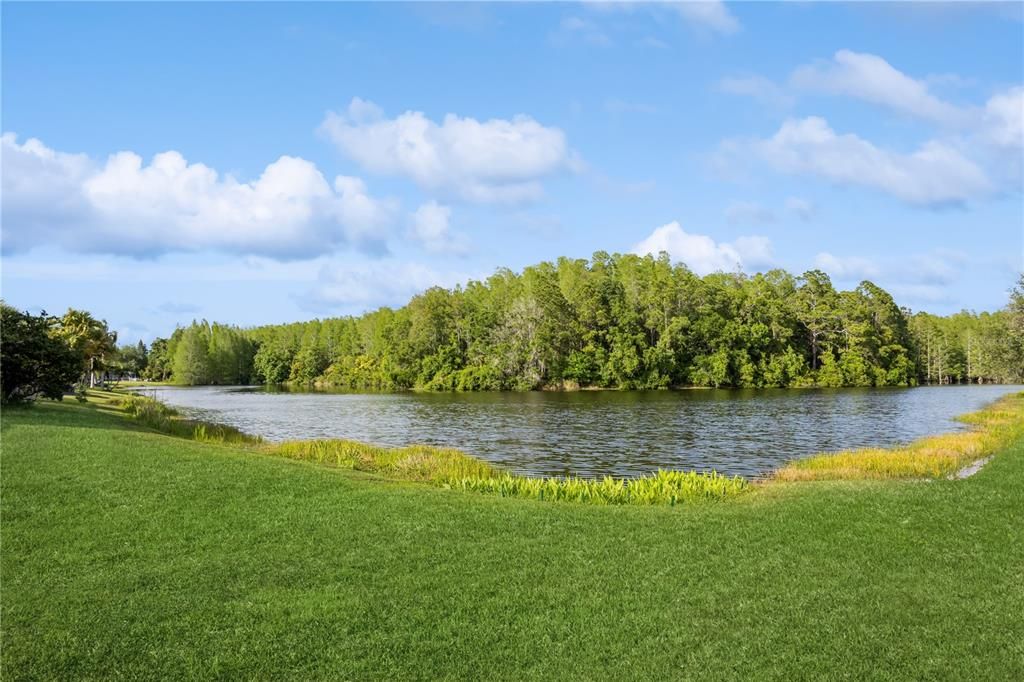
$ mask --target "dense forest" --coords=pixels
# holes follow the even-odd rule
[[[525,268],[521,274],[502,268],[485,281],[470,281],[465,287],[428,289],[400,309],[383,308],[363,315],[247,329],[198,321],[145,348],[128,349],[134,370],[146,378],[189,385],[266,383],[378,390],[516,390],[601,387],[641,389],[675,387],[904,386],[923,383],[1024,382],[1024,277],[1018,282],[1005,309],[992,313],[963,312],[944,318],[900,308],[886,291],[866,280],[852,291],[837,291],[826,274],[815,269],[797,277],[779,269],[760,274],[716,273],[701,277],[663,256],[609,255],[600,251],[590,260],[563,258]]]

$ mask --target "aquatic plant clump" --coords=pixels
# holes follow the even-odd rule
[[[120,407],[138,423],[163,433],[196,441],[232,444],[258,444],[263,442],[262,438],[248,434],[230,426],[185,418],[176,410],[155,399],[136,395],[127,395],[120,400]]]
[[[534,478],[507,473],[457,450],[418,445],[400,448],[386,448],[345,440],[315,440],[289,442],[267,447],[268,454],[374,473],[400,479],[427,482],[451,489],[532,499],[600,504],[638,504],[647,505],[719,500],[746,491],[751,485],[741,477],[726,477],[719,474],[662,470],[650,475],[632,479],[608,477],[592,480],[575,477]]]
[[[349,440],[310,440],[285,442],[266,448],[269,454],[345,468],[381,474],[407,480],[431,482],[443,482],[452,478],[471,477],[487,477],[496,475],[496,470],[488,464],[457,450],[419,445],[397,448],[380,447]]]
[[[973,430],[927,437],[904,446],[890,449],[867,448],[822,454],[789,463],[774,474],[774,479],[788,481],[851,479],[940,478],[951,476],[968,465],[992,454],[1024,436],[1024,393],[1004,397],[981,411],[961,416],[959,420],[974,426]]]
[[[725,477],[714,472],[708,473],[660,470],[653,474],[631,479],[609,477],[593,480],[571,477],[532,478],[506,474],[494,477],[453,479],[446,483],[446,487],[467,491],[541,500],[565,501],[596,504],[627,504],[650,505],[686,503],[721,500],[744,492],[750,488],[750,483],[739,477]]]

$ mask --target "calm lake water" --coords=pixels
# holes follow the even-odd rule
[[[789,459],[856,446],[885,446],[909,441],[921,436],[965,428],[952,417],[975,410],[1020,386],[931,386],[909,389],[615,391],[563,393],[431,393],[367,394],[269,391],[262,388],[146,388],[141,391],[177,407],[190,416],[228,424],[271,440],[322,438],[345,438],[385,445],[426,444],[455,447],[520,473],[539,475],[640,475],[660,468],[689,469],[753,476],[768,472]]]

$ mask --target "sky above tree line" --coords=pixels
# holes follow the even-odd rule
[[[431,285],[449,286],[560,256],[587,258],[594,252],[667,252],[701,275],[716,270],[823,269],[841,289],[868,278],[890,291],[901,305],[936,313],[999,309],[1024,262],[1022,179],[1024,140],[1024,27],[1020,3],[719,3],[649,4],[588,2],[580,4],[461,3],[305,4],[2,4],[2,289],[6,302],[32,312],[85,308],[108,320],[123,341],[152,340],[197,317],[250,325],[359,313],[383,305],[399,305]]]

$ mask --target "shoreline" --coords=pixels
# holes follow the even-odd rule
[[[1015,437],[1024,437],[1024,392],[1008,394],[974,412],[956,417],[973,428],[920,438],[904,445],[887,448],[865,448],[821,453],[791,461],[774,470],[751,479],[708,472],[660,470],[643,476],[590,478],[570,476],[540,477],[513,474],[459,449],[416,445],[394,448],[340,439],[303,439],[272,443],[224,424],[185,419],[177,410],[156,399],[123,389],[104,393],[93,391],[95,397],[108,403],[116,401],[118,410],[134,420],[163,433],[194,440],[227,443],[252,449],[261,454],[303,460],[329,466],[378,474],[388,479],[424,482],[437,486],[475,492],[541,499],[569,499],[609,504],[675,504],[679,502],[734,497],[755,489],[782,483],[816,480],[932,480],[951,477],[985,459]]]

